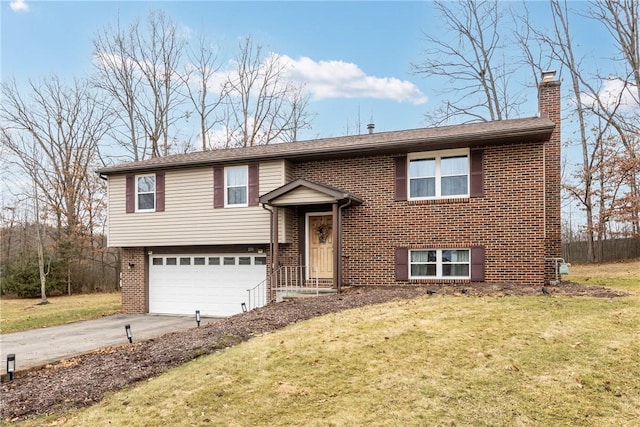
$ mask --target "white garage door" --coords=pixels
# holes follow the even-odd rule
[[[251,289],[266,279],[266,256],[262,254],[233,254],[181,255],[150,255],[149,282],[149,313],[166,314],[194,314],[197,309],[204,316],[228,316],[242,312],[241,303],[249,301],[247,289]]]

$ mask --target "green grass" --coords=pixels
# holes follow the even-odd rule
[[[476,426],[636,426],[640,417],[640,278],[620,276],[624,288],[635,293],[632,297],[609,299],[578,297],[488,297],[478,298],[447,296],[428,297],[362,308],[312,319],[189,363],[135,387],[111,395],[93,407],[58,416],[29,421],[24,425],[67,425],[162,426],[166,425],[271,426],[425,426],[471,425]],[[575,266],[572,273],[577,278],[581,267]]]
[[[0,299],[0,333],[4,334],[37,328],[58,325],[75,321],[91,319],[120,312],[121,306],[121,297],[119,293],[105,293],[101,294],[91,294],[54,297],[48,298],[49,304],[39,305],[41,299]]]

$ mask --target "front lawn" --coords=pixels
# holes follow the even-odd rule
[[[53,326],[76,321],[92,319],[117,313],[121,310],[121,293],[101,293],[99,294],[88,294],[47,298],[50,304],[40,305],[40,298],[32,299],[0,299],[0,333],[4,334],[42,327]]]
[[[424,425],[635,426],[640,418],[640,279],[631,268],[630,276],[614,278],[634,296],[619,298],[567,297],[561,296],[480,297],[434,295],[349,310],[304,321],[209,356],[202,357],[130,389],[110,395],[97,405],[65,414],[29,421],[26,425],[86,425],[157,426],[167,425],[282,426]],[[573,266],[571,279],[593,281],[596,275],[583,276],[579,266]]]

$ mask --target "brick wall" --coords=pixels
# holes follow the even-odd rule
[[[545,195],[544,162],[545,151],[542,144],[521,143],[511,145],[484,147],[484,197],[421,202],[394,201],[394,155],[389,155],[299,163],[295,165],[295,178],[302,178],[343,189],[363,198],[363,205],[344,210],[343,227],[343,284],[364,285],[407,284],[395,281],[395,247],[424,248],[467,248],[473,246],[485,246],[485,278],[487,282],[512,282],[529,285],[538,285],[544,283],[545,219],[544,199]],[[297,251],[297,238],[292,244],[280,249],[291,255]]]
[[[131,314],[148,313],[146,289],[146,284],[147,258],[145,254],[144,248],[137,247],[135,248],[122,248],[121,260],[122,282],[122,287],[121,292],[122,296],[122,309],[124,313]]]

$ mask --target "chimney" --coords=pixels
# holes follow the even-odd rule
[[[373,132],[375,128],[375,124],[373,123],[369,123],[367,126],[368,132],[369,134],[373,134]]]
[[[544,162],[544,192],[545,258],[558,258],[562,256],[561,237],[561,115],[561,99],[560,82],[555,77],[556,71],[544,71],[538,89],[539,117],[549,119],[555,125],[549,138],[544,144],[543,150]],[[554,280],[555,272],[551,266],[545,265],[545,279],[549,281]]]

